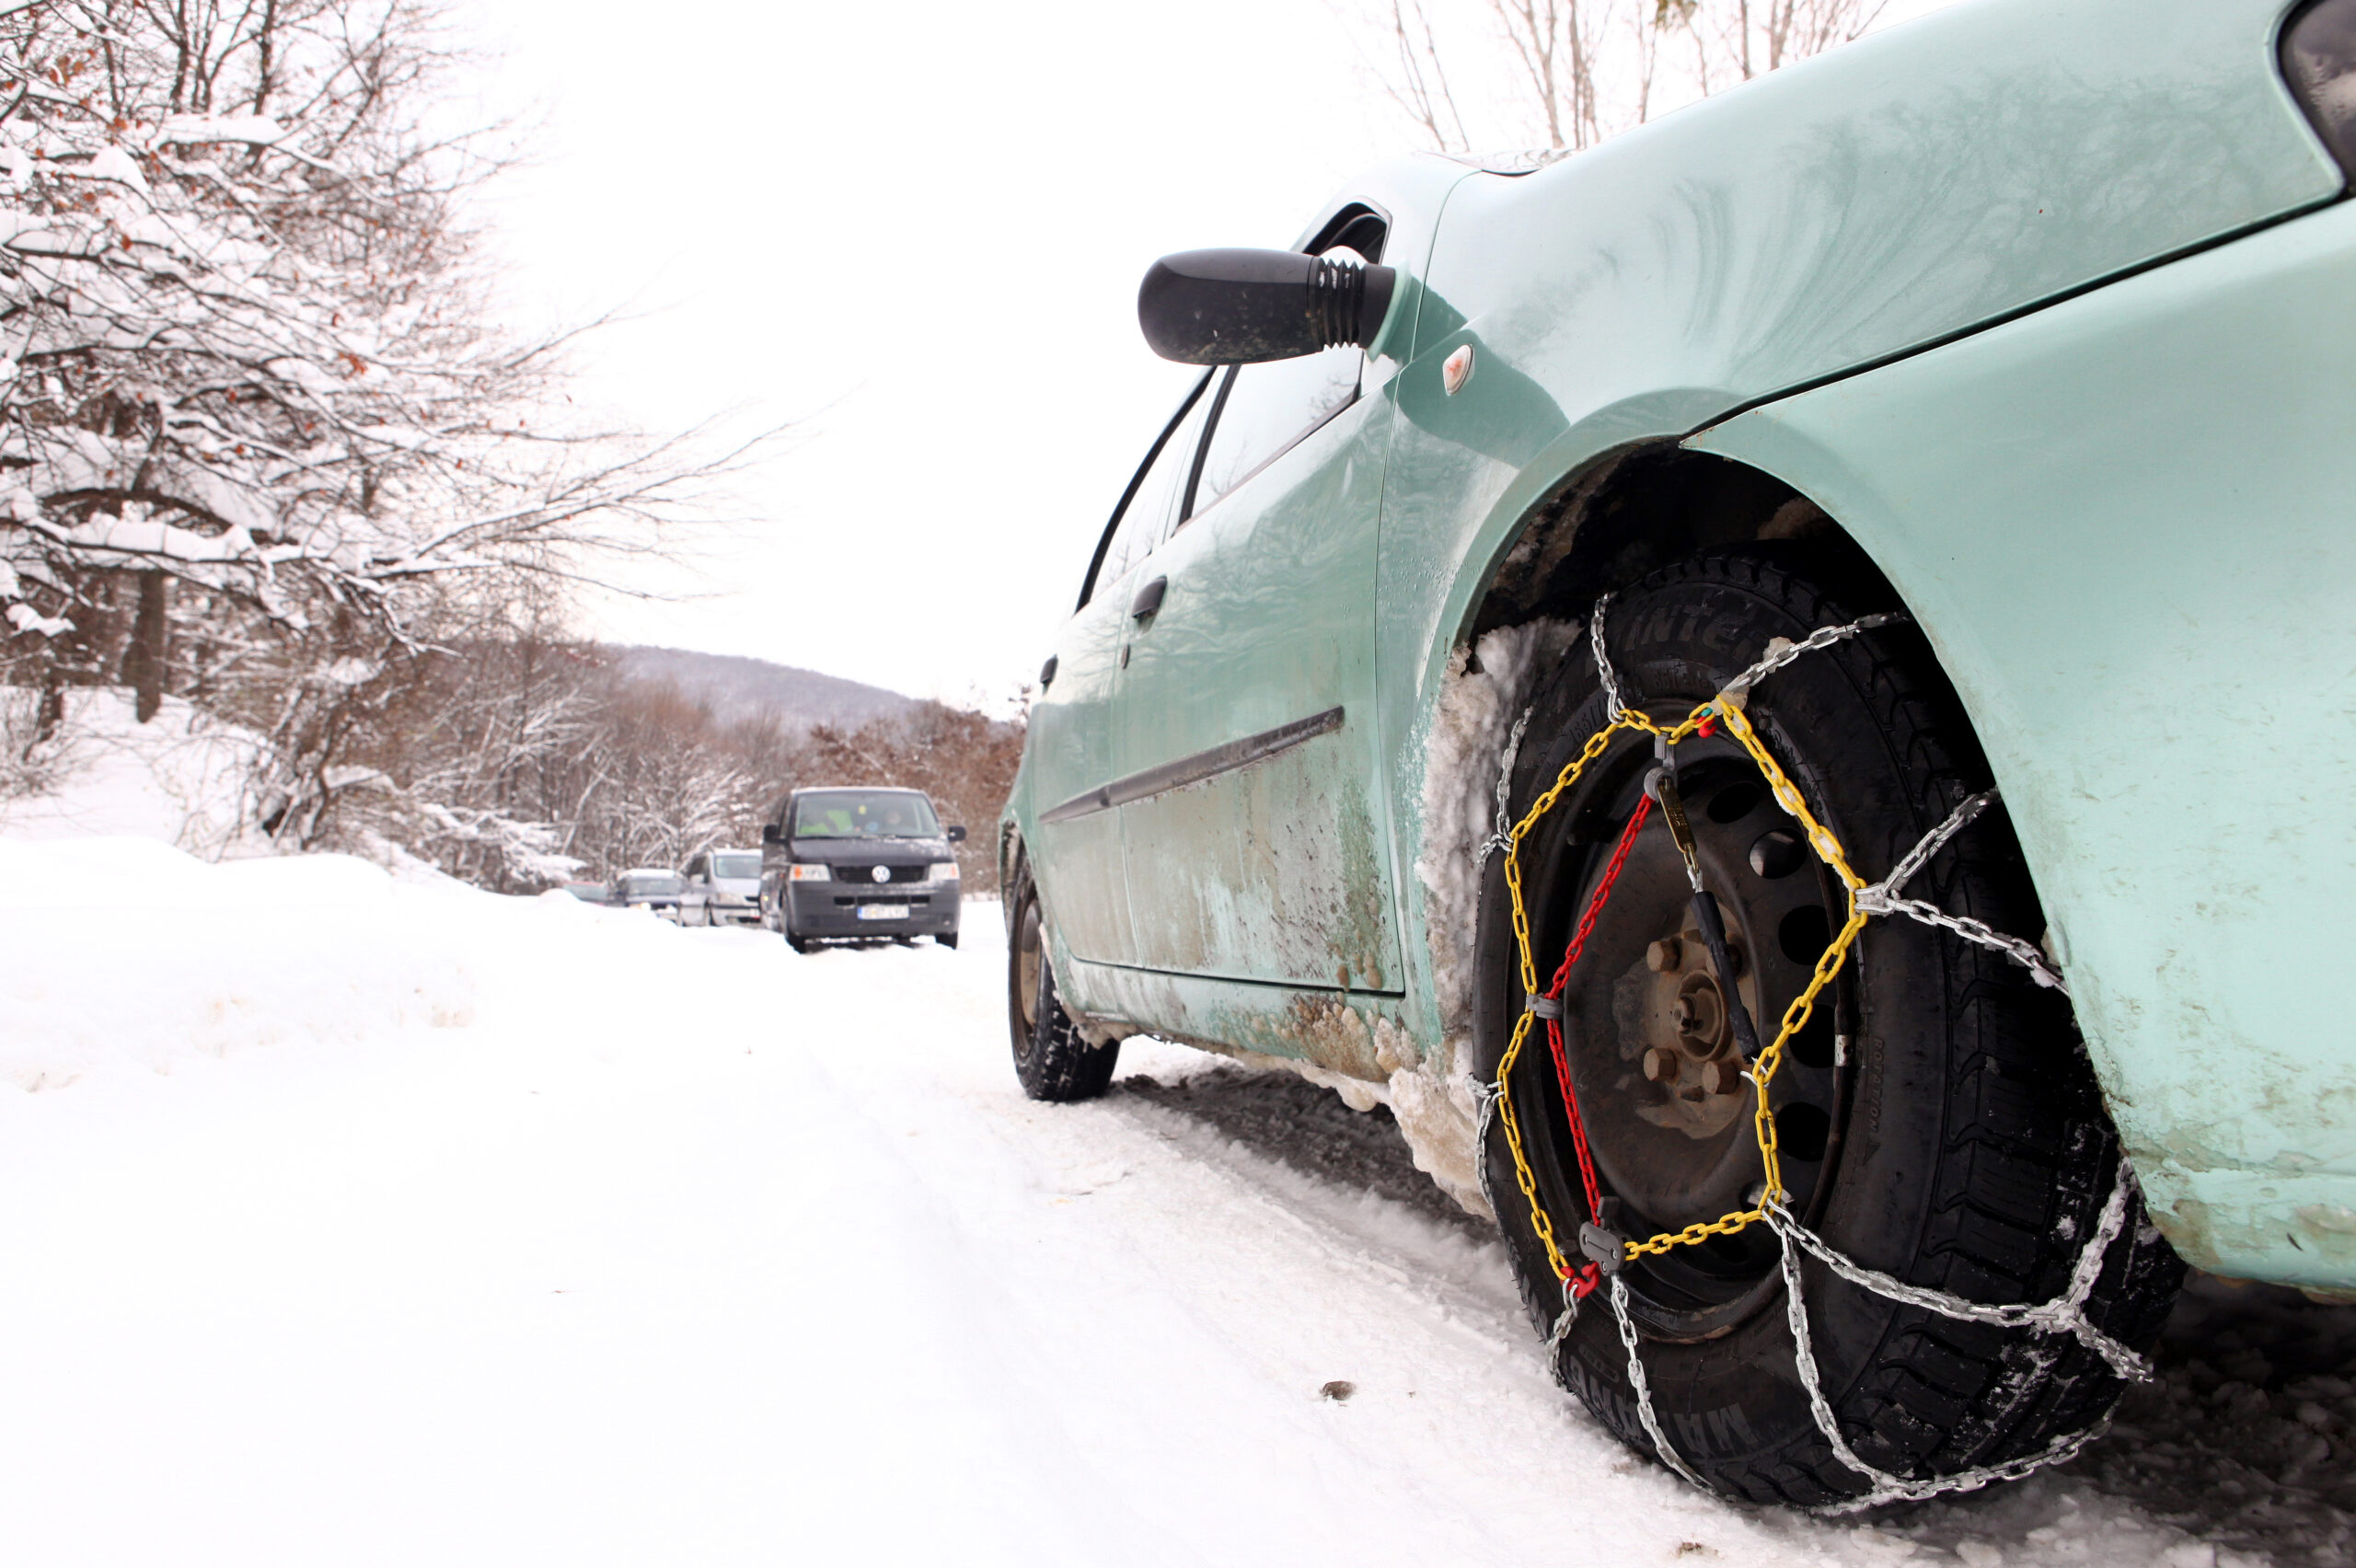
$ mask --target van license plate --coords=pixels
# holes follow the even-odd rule
[[[871,904],[859,905],[857,909],[857,918],[863,920],[894,919],[905,917],[907,912],[904,905]]]

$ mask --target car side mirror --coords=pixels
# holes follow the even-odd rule
[[[1139,290],[1138,315],[1147,341],[1158,355],[1181,363],[1208,365],[1252,363],[1299,357],[1346,343],[1370,348],[1382,326],[1397,283],[1395,269],[1288,251],[1225,248],[1192,251],[1163,258],[1150,267]]]
[[[764,846],[772,846],[783,842],[778,824],[774,823],[763,823],[761,829],[761,841]]]
[[[966,830],[963,825],[952,825],[945,828],[945,836],[948,842],[954,844],[964,842],[967,836]]]

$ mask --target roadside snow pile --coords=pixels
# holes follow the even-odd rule
[[[35,749],[49,787],[39,793],[0,800],[0,833],[16,839],[81,838],[95,835],[129,835],[156,839],[213,860],[233,853],[267,853],[267,845],[248,841],[242,790],[262,743],[252,732],[210,719],[181,698],[167,697],[155,719],[143,725],[136,720],[133,695],[126,688],[90,687],[65,690],[59,742]],[[25,688],[4,688],[8,730],[29,732],[39,694]]]
[[[520,940],[551,948],[551,973],[581,928],[598,924],[599,913],[560,894],[540,900],[498,898],[456,886],[408,885],[357,858],[324,855],[209,864],[149,838],[105,837],[40,843],[0,840],[0,1081],[27,1090],[56,1088],[112,1064],[169,1071],[176,1059],[296,1042],[359,1042],[418,1028],[444,1029],[471,1022],[479,1002],[478,951],[487,944],[504,949],[511,966]]]

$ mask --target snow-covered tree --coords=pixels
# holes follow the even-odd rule
[[[574,576],[622,552],[651,550],[716,466],[685,457],[678,441],[635,444],[557,421],[555,341],[519,342],[492,329],[461,199],[499,163],[484,134],[439,134],[431,121],[435,85],[454,62],[434,6],[407,0],[33,0],[0,13],[0,612],[18,632],[57,636],[91,607],[97,584],[133,571],[224,597],[273,627],[296,633],[331,626],[364,663],[384,637],[401,639],[420,585],[470,572]],[[161,668],[161,605],[135,628],[132,650]]]

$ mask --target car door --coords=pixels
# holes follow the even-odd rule
[[[1028,845],[1030,861],[1046,915],[1074,957],[1090,962],[1129,964],[1136,957],[1119,820],[1103,790],[1115,778],[1116,712],[1131,591],[1139,565],[1167,532],[1183,502],[1209,401],[1209,375],[1197,381],[1149,453],[1101,538],[1083,583],[1080,604],[1057,638],[1030,716],[1025,770],[1038,813]]]
[[[1135,574],[1121,709],[1122,824],[1137,963],[1146,968],[1303,986],[1383,992],[1402,984],[1386,805],[1380,788],[1373,695],[1377,533],[1391,403],[1362,394],[1366,355],[1346,348],[1220,372],[1209,430],[1177,527]],[[1380,250],[1360,227],[1357,253]]]

